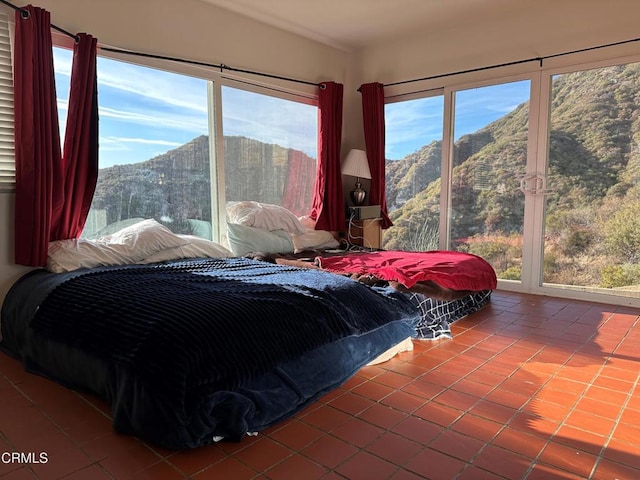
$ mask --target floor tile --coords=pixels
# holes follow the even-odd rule
[[[422,451],[411,460],[405,464],[405,468],[410,471],[425,478],[442,479],[450,479],[455,478],[457,474],[463,470],[466,466],[465,462],[447,455],[436,450],[427,448]]]
[[[359,452],[337,468],[336,472],[351,480],[367,479],[368,480],[382,480],[390,478],[399,468],[395,465],[366,452]]]
[[[288,448],[268,438],[262,437],[247,448],[238,452],[234,457],[242,462],[256,471],[260,472],[272,467],[290,455],[293,452]]]
[[[584,478],[588,478],[597,460],[596,456],[574,448],[570,446],[554,443],[549,443],[539,457],[538,462],[557,467],[562,470],[565,470]]]
[[[301,455],[293,455],[272,468],[265,473],[265,477],[272,480],[289,480],[298,478],[308,480],[322,479],[327,472],[327,468]]]
[[[359,449],[343,440],[332,436],[324,436],[313,443],[301,451],[303,455],[330,469],[333,469],[358,452]]]
[[[470,464],[472,460],[485,444],[483,441],[465,435],[452,430],[446,430],[429,444],[429,448],[439,451],[447,455],[461,460]]]
[[[397,465],[403,465],[423,449],[422,445],[407,439],[395,433],[387,432],[366,447],[367,451],[377,456]]]
[[[322,431],[312,426],[296,420],[276,430],[269,434],[270,438],[288,447],[293,450],[300,450],[309,445],[325,434]]]
[[[529,458],[510,451],[497,446],[489,445],[474,459],[474,465],[478,467],[509,479],[517,479],[524,478],[524,474],[529,470],[532,460]]]

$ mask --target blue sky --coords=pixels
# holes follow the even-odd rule
[[[145,160],[179,146],[199,135],[207,134],[206,82],[184,76],[170,74],[156,70],[144,68],[122,62],[115,62],[99,58],[98,62],[99,76],[99,134],[101,166]],[[62,130],[66,117],[72,51],[55,49],[56,88]]]
[[[101,167],[143,161],[182,145],[200,135],[208,135],[207,81],[199,79],[103,58],[98,58],[100,157]],[[315,107],[223,86],[223,123],[224,135],[242,135],[266,142],[303,150],[312,157],[316,156],[317,113]],[[386,156],[390,159],[400,159],[432,141],[441,139],[443,96],[388,104],[386,108]],[[475,131],[507,113],[529,98],[529,82],[517,82],[509,84],[457,92],[455,137]],[[54,53],[59,112],[63,131],[66,117],[72,51],[55,48]]]
[[[385,108],[386,134],[386,158],[392,160],[401,159],[433,141],[442,139],[444,96],[438,96],[387,104]],[[454,139],[456,140],[462,136],[476,131],[512,111],[518,106],[529,99],[530,81],[520,81],[500,85],[457,91],[455,101]]]
[[[99,125],[100,167],[143,161],[184,144],[198,136],[208,134],[207,81],[99,57],[98,62]],[[316,157],[317,111],[313,106],[227,87],[223,87],[224,135],[243,135],[263,141],[302,150]],[[66,118],[72,57],[72,51],[55,48],[54,53],[58,106],[62,131]]]

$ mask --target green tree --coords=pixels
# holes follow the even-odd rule
[[[609,218],[604,224],[605,240],[606,247],[610,253],[618,257],[622,262],[637,263],[640,259],[640,224],[637,220],[638,211],[640,211],[640,200],[626,203]]]

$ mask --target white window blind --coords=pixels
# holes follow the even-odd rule
[[[15,183],[14,123],[13,108],[13,78],[12,63],[11,42],[9,29],[8,18],[5,13],[0,12],[0,191],[10,191],[14,189]]]

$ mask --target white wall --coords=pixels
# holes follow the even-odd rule
[[[375,81],[388,84],[532,58],[542,57],[640,37],[640,0],[513,0],[510,7],[484,15],[476,15],[463,19],[460,27],[453,29],[446,25],[410,36],[399,35],[391,42],[370,46],[359,52],[355,58],[359,84]],[[385,87],[385,95],[453,85],[497,76],[497,71],[487,71],[455,78],[450,77],[427,82],[412,83],[396,87]],[[579,60],[635,54],[640,53],[640,41],[625,46],[586,54],[571,58],[558,58],[544,62],[546,66]],[[359,96],[348,99],[353,103],[345,104],[350,130],[345,134],[349,139],[357,136],[362,129],[362,117]],[[509,69],[514,72],[530,70],[537,67],[538,62]]]
[[[399,36],[392,42],[381,45],[373,45],[359,52],[358,58],[362,72],[362,80],[389,83],[491,65],[556,54],[639,37],[640,2],[636,0],[517,0],[510,9],[504,8],[485,17],[475,16],[465,19],[459,28],[452,29],[445,25],[436,30],[426,31],[410,37]],[[636,52],[640,42],[635,42]]]
[[[349,64],[349,57],[346,53],[260,23],[202,1],[190,0],[38,0],[34,2],[18,1],[18,5],[34,4],[51,12],[51,22],[72,33],[86,32],[96,37],[101,45],[218,64],[222,63],[234,67],[293,77],[313,82],[328,80],[343,81]]]
[[[22,275],[30,270],[29,268],[17,265],[13,262],[14,246],[13,234],[14,230],[14,194],[0,193],[0,305],[11,285]]]

